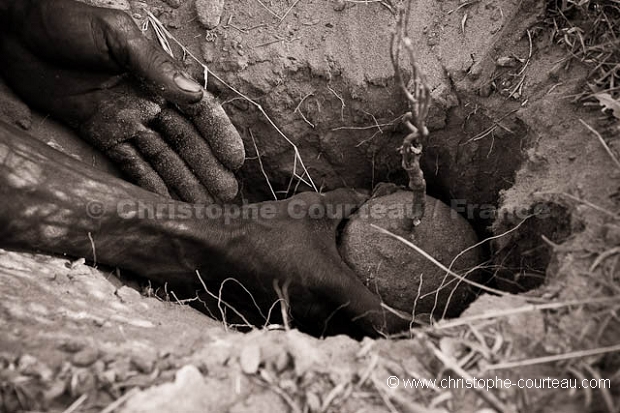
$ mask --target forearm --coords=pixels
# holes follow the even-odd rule
[[[7,12],[10,6],[20,0],[0,0],[0,14],[3,14]]]
[[[0,0],[0,33],[6,29],[9,21],[10,10],[13,4],[20,0]]]
[[[129,269],[151,278],[172,282],[194,272],[197,265],[195,257],[213,256],[215,263],[223,256],[232,226],[226,226],[217,219],[204,219],[196,223],[173,219],[169,216],[170,212],[190,205],[167,199],[97,171],[41,143],[18,129],[0,123],[0,246],[7,247],[35,249],[81,257],[107,264]],[[156,216],[143,216],[136,212],[138,199],[157,212]],[[157,211],[157,205],[164,206]]]

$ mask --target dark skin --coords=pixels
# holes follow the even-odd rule
[[[145,38],[130,16],[120,11],[93,7],[71,0],[0,0],[1,19],[0,32],[0,54],[3,59],[0,72],[12,89],[29,105],[72,126],[81,137],[102,151],[117,164],[130,180],[147,189],[165,196],[172,192],[184,201],[207,203],[232,200],[237,195],[237,183],[233,172],[244,163],[243,141],[218,102],[186,73],[181,66],[157,45]]]
[[[244,319],[217,300],[221,283],[230,277],[237,281],[226,283],[222,298],[253,324],[262,325],[278,319],[265,319],[272,305],[281,297],[289,304],[291,317],[298,326],[317,334],[344,331],[354,334],[376,335],[399,332],[409,327],[410,319],[384,309],[378,296],[371,293],[341,259],[336,246],[337,230],[344,216],[309,218],[305,212],[318,206],[349,211],[366,200],[366,196],[347,189],[324,194],[304,193],[284,201],[256,204],[264,213],[247,217],[236,215],[210,217],[196,212],[211,198],[229,199],[231,188],[216,188],[208,176],[201,176],[201,157],[187,159],[189,153],[211,154],[213,159],[233,170],[242,159],[237,143],[238,135],[230,123],[222,120],[222,108],[202,90],[193,90],[192,82],[174,62],[130,27],[128,17],[119,12],[85,6],[69,0],[12,1],[0,0],[0,18],[4,28],[0,42],[2,57],[10,57],[1,69],[10,86],[32,105],[76,127],[80,135],[108,153],[142,188],[102,173],[37,141],[22,131],[0,122],[0,246],[42,250],[95,260],[125,269],[200,297],[206,309],[220,316],[224,310],[230,322]],[[138,215],[137,200],[159,211],[155,220]],[[198,205],[170,200],[169,189]],[[171,137],[178,123],[188,136]],[[173,144],[174,138],[183,141],[184,145]],[[272,315],[281,314],[277,305]],[[180,210],[191,212],[179,217]],[[212,137],[207,145],[203,137]],[[216,298],[205,292],[205,286]]]

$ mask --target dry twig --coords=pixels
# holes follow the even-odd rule
[[[430,92],[426,78],[416,61],[415,56],[413,42],[408,36],[408,24],[411,11],[411,0],[409,0],[406,6],[399,7],[396,27],[391,39],[390,55],[395,74],[396,80],[408,101],[409,111],[403,116],[403,123],[410,132],[404,139],[400,151],[402,158],[402,167],[407,171],[409,178],[409,187],[413,192],[413,224],[418,225],[423,217],[425,208],[426,183],[419,163],[423,150],[422,139],[428,138],[429,132],[425,123],[431,101]],[[402,50],[405,49],[412,69],[412,75],[407,85],[401,72],[400,62]]]

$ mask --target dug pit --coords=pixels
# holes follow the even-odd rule
[[[496,31],[496,8],[488,7],[470,23],[477,29],[466,34],[465,50],[457,52],[449,34],[455,17],[444,8],[423,1],[415,6],[409,26],[410,36],[417,40],[416,57],[426,72],[433,99],[428,122],[432,134],[424,140],[422,163],[430,197],[426,217],[420,227],[412,231],[406,218],[384,218],[361,223],[358,215],[345,227],[341,239],[342,256],[370,289],[385,297],[386,303],[404,311],[417,313],[428,322],[430,316],[458,316],[482,290],[476,284],[520,293],[542,284],[551,256],[548,243],[562,243],[575,229],[564,206],[539,200],[519,205],[516,209],[500,209],[502,192],[511,188],[533,142],[530,130],[515,108],[497,120],[495,104],[482,104],[478,96],[481,87],[479,68],[470,61],[472,53],[487,53],[492,46],[484,34]],[[378,13],[370,6],[299,4],[283,26],[251,25],[256,19],[269,19],[264,8],[253,10],[244,1],[227,4],[226,9],[245,30],[222,24],[203,38],[195,35],[204,29],[191,18],[196,11],[191,7],[170,8],[155,3],[152,10],[189,50],[195,50],[218,76],[208,81],[243,136],[248,158],[240,173],[242,184],[240,199],[247,202],[281,199],[300,191],[332,189],[343,186],[371,190],[382,181],[404,186],[408,182],[397,150],[405,131],[399,120],[407,109],[405,98],[394,79],[388,46],[395,19],[387,9]],[[35,114],[33,132],[58,148],[84,160],[92,157],[96,166],[108,172],[112,170],[100,154],[93,153],[52,122]],[[3,112],[9,120],[24,127],[33,123],[28,110],[5,90]],[[426,257],[371,227],[370,223],[392,230],[431,255]],[[404,204],[409,195],[402,193],[370,201],[359,213],[375,204]],[[186,65],[201,79],[204,67],[186,53]],[[140,5],[134,5],[134,17],[142,25],[147,19]],[[446,267],[470,279],[474,283],[459,281],[445,271]],[[189,22],[176,28],[170,17]],[[363,29],[372,25],[383,28],[375,33]],[[489,237],[496,238],[471,249],[477,242]],[[520,13],[517,5],[502,12]],[[431,262],[435,257],[444,269]],[[444,286],[459,285],[456,291]],[[517,225],[506,236],[500,235]],[[225,83],[244,95],[232,91]]]
[[[168,286],[163,300],[153,297],[154,285],[146,289],[148,298],[121,284],[110,285],[117,270],[96,270],[80,261],[14,252],[1,252],[0,314],[6,323],[0,336],[3,406],[21,406],[22,410],[64,409],[76,401],[86,412],[119,405],[122,412],[153,411],[182,406],[188,409],[237,412],[340,411],[405,411],[479,411],[482,405],[501,411],[571,411],[582,405],[588,411],[605,411],[605,403],[617,393],[521,390],[492,392],[496,399],[475,392],[387,389],[380,386],[390,374],[442,377],[453,367],[445,356],[470,360],[463,368],[475,376],[542,377],[613,377],[617,385],[618,355],[602,352],[588,358],[559,357],[577,350],[617,346],[620,331],[615,314],[599,300],[617,293],[619,279],[611,258],[618,243],[618,186],[618,174],[604,148],[577,119],[596,124],[601,113],[570,104],[568,97],[580,93],[588,70],[577,64],[566,70],[556,64],[566,59],[566,51],[551,44],[537,25],[547,5],[540,1],[467,2],[423,0],[416,2],[409,32],[418,48],[416,54],[430,82],[434,102],[429,119],[431,133],[424,145],[423,167],[430,195],[450,208],[444,215],[458,214],[476,233],[450,255],[480,241],[480,260],[456,268],[461,275],[477,265],[485,289],[472,290],[478,297],[461,316],[431,333],[401,340],[355,341],[341,335],[320,340],[294,331],[255,331],[243,335],[177,303]],[[407,106],[394,81],[388,46],[394,19],[382,2],[314,1],[288,2],[268,2],[269,10],[252,0],[226,2],[219,27],[208,31],[200,25],[193,2],[149,1],[145,4],[192,54],[205,62],[218,77],[245,95],[239,97],[211,75],[208,82],[243,135],[248,158],[242,172],[241,200],[252,202],[289,196],[296,192],[351,187],[370,190],[382,181],[406,185],[397,149],[405,132],[398,121]],[[111,171],[104,158],[81,145],[66,145],[67,130],[25,109],[4,90],[0,113],[48,142],[99,168]],[[384,257],[391,254],[403,261],[389,260],[394,277],[414,283],[400,286],[392,301],[417,296],[420,278],[402,270],[413,261],[431,262],[408,247],[376,231],[363,246]],[[147,21],[143,3],[120,1],[142,25]],[[380,287],[375,265],[358,272],[373,291]],[[562,362],[522,367],[520,361],[551,356]],[[180,50],[174,50],[200,78],[205,70]],[[433,240],[449,250],[455,237],[448,230],[446,238]],[[531,302],[556,305],[550,312],[533,306]],[[410,229],[401,227],[400,235],[412,242]],[[450,315],[455,316],[468,305],[463,301]],[[500,66],[507,56],[517,67]],[[566,305],[598,299],[600,304]],[[25,400],[21,388],[36,396]],[[196,304],[191,296],[181,304]],[[614,151],[619,147],[605,135]],[[529,294],[499,295],[503,291]],[[451,257],[440,258],[449,267]]]

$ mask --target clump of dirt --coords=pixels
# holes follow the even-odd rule
[[[408,333],[404,340],[355,341],[343,336],[320,340],[294,332],[255,331],[246,336],[213,324],[185,308],[132,294],[128,304],[109,306],[117,297],[104,280],[109,274],[88,271],[88,288],[80,288],[79,277],[55,289],[48,273],[58,262],[29,267],[40,258],[3,254],[2,314],[3,320],[2,393],[3,407],[64,409],[71,400],[83,411],[99,411],[114,400],[128,411],[161,407],[162,400],[147,406],[143,402],[165,387],[167,403],[184,396],[182,383],[207,394],[193,406],[209,401],[216,411],[408,411],[478,411],[482,405],[495,411],[614,411],[617,405],[620,325],[616,317],[619,276],[620,170],[617,166],[619,126],[598,110],[571,103],[570,98],[583,92],[589,68],[577,62],[565,68],[566,51],[549,40],[548,26],[542,26],[548,6],[544,1],[490,0],[467,2],[423,0],[416,2],[409,31],[419,49],[415,56],[428,77],[434,102],[429,121],[431,131],[422,160],[430,194],[450,205],[474,226],[485,247],[490,287],[526,294],[483,294],[461,317]],[[156,0],[148,0],[147,6],[195,56],[203,58],[213,73],[207,80],[242,134],[249,157],[241,172],[243,200],[253,201],[284,197],[297,191],[347,186],[371,189],[378,181],[405,183],[397,149],[404,133],[398,122],[407,104],[394,82],[388,47],[394,20],[389,9],[394,2],[293,1],[276,3],[247,0],[226,3],[219,27],[206,32],[197,21],[193,1],[174,8]],[[389,376],[400,378],[540,379],[595,380],[598,385],[568,389],[505,388],[488,390],[387,388]],[[61,345],[64,339],[86,339],[77,352],[94,348],[96,353],[74,356]],[[122,314],[146,306],[139,317],[156,325],[136,327],[134,318]],[[37,404],[24,406],[22,389],[35,392]],[[188,55],[176,50],[200,77],[205,72]],[[140,2],[131,3],[134,18],[145,22]],[[132,362],[132,354],[152,355],[147,362]],[[244,94],[251,102],[228,89],[215,75]],[[32,369],[32,356],[50,366]],[[164,318],[173,311],[182,311],[182,317]],[[94,361],[84,373],[84,361]]]
[[[468,222],[456,212],[437,199],[426,196],[424,220],[417,226],[412,225],[412,194],[403,190],[392,194],[371,199],[352,217],[344,229],[340,243],[342,256],[369,289],[376,292],[386,304],[415,316],[417,322],[430,323],[432,319],[459,315],[471,302],[475,296],[467,282],[453,278],[426,257],[389,235],[378,231],[373,224],[412,243],[455,273],[464,274],[464,279],[478,283],[482,278],[478,266],[483,263],[480,248],[473,248],[477,242],[476,234]]]

